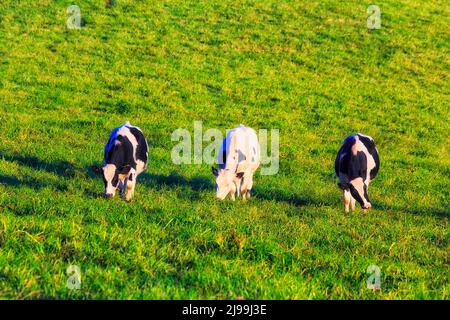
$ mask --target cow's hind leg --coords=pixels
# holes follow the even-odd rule
[[[350,190],[343,190],[343,199],[345,211],[347,213],[349,212],[350,202],[352,197],[350,193]]]
[[[356,201],[354,197],[350,195],[350,206],[352,211],[355,211]]]
[[[131,201],[132,197],[133,197],[136,183],[136,174],[134,170],[133,169],[130,173],[126,186],[127,190],[126,197],[126,201]]]

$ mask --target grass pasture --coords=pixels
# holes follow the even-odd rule
[[[450,299],[450,261],[449,194],[450,185],[449,92],[450,5],[445,1],[388,0],[376,3],[381,9],[381,29],[369,30],[366,25],[368,1],[204,0],[134,1],[56,0],[20,1],[8,0],[0,2],[0,296],[4,299],[219,299]],[[174,165],[171,159],[171,133],[181,127],[193,132],[194,121],[202,121],[204,130],[214,128],[224,131],[242,123],[257,129],[280,129],[280,169],[278,175],[255,177],[254,198],[248,203],[215,200],[212,174],[208,164]],[[135,198],[129,203],[101,198],[103,181],[89,170],[91,165],[101,163],[103,148],[111,129],[129,120],[145,132],[150,148],[149,170],[138,178]],[[345,136],[358,132],[373,136],[380,152],[381,170],[369,189],[373,210],[344,214],[333,166],[335,156]],[[81,30],[66,29],[67,7],[74,4],[81,8]],[[367,267],[374,264],[381,269],[381,291],[367,289]],[[81,269],[81,289],[68,289],[66,268],[76,264]]]

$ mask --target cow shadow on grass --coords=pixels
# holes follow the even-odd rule
[[[149,173],[144,172],[138,177],[137,182],[138,184],[142,183],[147,187],[152,189],[161,190],[169,187],[179,187],[186,188],[195,193],[199,193],[204,191],[208,191],[215,195],[215,185],[213,177],[199,176],[191,178],[187,178],[175,172],[173,172],[168,175]],[[256,200],[262,200],[279,202],[283,202],[298,207],[314,205],[335,205],[335,202],[319,201],[318,200],[308,196],[300,196],[285,190],[271,189],[261,186],[256,185],[252,191],[252,197]],[[193,198],[192,192],[188,197]]]
[[[392,211],[403,212],[412,215],[416,215],[425,216],[429,215],[434,216],[439,218],[450,219],[450,211],[444,207],[440,208],[432,208],[434,207],[426,208],[415,208],[400,206],[395,206],[389,205],[381,202],[373,201],[373,208],[382,211],[388,211],[386,212]]]
[[[190,178],[183,176],[176,172],[173,172],[167,175],[146,172],[142,172],[136,180],[136,186],[142,185],[150,189],[161,190],[169,188],[180,187],[184,189],[187,188],[189,191],[189,198],[199,198],[193,194],[195,193],[199,193],[206,190],[213,190],[213,184],[211,180],[203,176],[201,176]],[[103,188],[103,185],[101,173],[95,172],[94,170],[95,164],[84,168],[90,178],[95,179],[101,182],[101,188]],[[86,195],[96,198],[103,197],[103,190],[100,188],[98,192],[90,190],[85,190]]]
[[[16,162],[21,165],[37,170],[43,170],[56,175],[62,175],[66,177],[75,177],[76,166],[66,161],[56,160],[58,161],[48,161],[42,160],[34,156],[27,156],[16,154],[11,155],[0,152],[0,159],[3,159],[9,162]]]
[[[160,190],[169,187],[186,187],[196,192],[201,192],[207,190],[213,190],[214,186],[211,179],[204,176],[200,176],[191,178],[187,178],[175,172],[173,172],[168,175],[149,173],[144,172],[138,177],[137,182],[138,184],[141,183],[148,187]]]
[[[28,156],[16,154],[5,154],[0,151],[0,159],[9,162],[17,163],[21,166],[25,166],[35,170],[42,170],[53,174],[71,178],[75,176],[76,167],[71,163],[64,161],[45,161],[33,156]],[[23,186],[31,188],[36,190],[47,187],[51,187],[60,191],[67,191],[67,186],[62,181],[58,182],[55,182],[42,179],[38,179],[30,177],[19,178],[13,175],[8,175],[0,174],[0,184],[11,186],[17,188]]]
[[[313,197],[309,196],[306,191],[300,195],[286,190],[270,188],[265,187],[256,185],[252,191],[252,195],[254,198],[268,201],[283,202],[290,205],[297,207],[312,206],[332,206],[336,205],[336,201],[330,201],[328,198],[319,200]]]
[[[12,162],[36,170],[41,170],[59,176],[70,179],[75,177],[77,170],[82,170],[91,179],[100,181],[99,186],[99,192],[85,189],[85,194],[91,197],[97,198],[103,195],[102,189],[101,176],[93,172],[91,166],[82,169],[69,162],[60,160],[54,161],[46,161],[34,156],[15,154],[6,154],[0,150],[0,159],[8,162]],[[296,193],[287,190],[259,185],[255,185],[252,191],[255,200],[259,199],[268,201],[283,202],[297,207],[308,206],[330,206],[342,209],[339,192],[336,192],[336,197],[312,197],[308,195],[307,191]],[[197,197],[192,194],[210,190],[214,194],[214,185],[212,177],[199,176],[191,178],[187,178],[174,171],[168,175],[144,172],[139,177],[137,183],[153,189],[162,190],[168,187],[178,187],[187,188],[191,191],[190,198]],[[57,182],[43,179],[28,177],[17,177],[13,175],[0,174],[0,184],[17,188],[24,186],[36,190],[48,187],[62,192],[66,192],[68,188],[63,178]],[[374,201],[374,208],[380,210],[399,211],[414,215],[431,215],[442,218],[449,219],[450,215],[448,208],[409,208],[393,206]]]
[[[39,190],[46,187],[50,187],[59,191],[67,191],[67,186],[61,183],[57,183],[46,181],[31,178],[21,179],[11,175],[6,175],[0,174],[0,185],[4,185],[15,188],[19,188],[24,186],[35,190]]]

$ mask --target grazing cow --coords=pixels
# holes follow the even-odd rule
[[[377,175],[380,165],[378,152],[374,141],[371,137],[359,133],[347,137],[344,141],[337,155],[335,162],[335,172],[339,179],[338,185],[343,191],[343,199],[345,208],[345,212],[349,212],[349,205],[351,205],[352,212],[355,208],[355,200],[359,203],[364,210],[371,207],[371,203],[368,197],[368,190],[369,184]]]
[[[218,157],[219,169],[212,167],[212,172],[216,179],[216,197],[221,200],[225,199],[229,193],[231,198],[234,202],[236,190],[238,194],[238,197],[242,195],[244,201],[250,198],[251,191],[253,184],[253,175],[260,164],[260,147],[257,136],[254,130],[241,124],[241,125],[229,131],[226,137],[223,141]]]
[[[146,169],[148,160],[148,144],[141,130],[127,122],[125,124],[114,129],[111,133],[108,141],[104,148],[104,161],[101,169],[105,186],[105,198],[113,198],[119,186],[121,199],[123,199],[125,194],[125,189],[127,189],[126,196],[126,200],[130,201],[133,197],[137,176]]]

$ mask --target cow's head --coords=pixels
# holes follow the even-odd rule
[[[119,172],[114,164],[108,164],[101,168],[94,166],[93,169],[94,173],[102,174],[103,180],[105,186],[105,190],[104,195],[107,198],[113,198],[119,185]]]
[[[241,179],[244,173],[242,172],[237,173],[231,170],[227,169],[218,169],[212,166],[212,172],[216,179],[216,197],[221,200],[224,200],[228,194],[236,192],[236,187],[235,183],[236,179]]]

